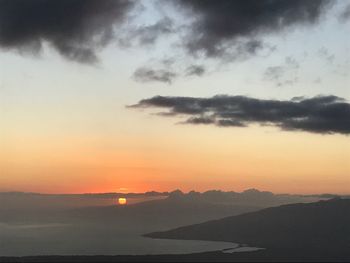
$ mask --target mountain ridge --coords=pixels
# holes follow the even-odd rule
[[[350,207],[350,199],[343,199],[337,198],[331,200],[305,204],[291,204],[268,208],[235,216],[226,217],[222,219],[214,220],[198,224],[177,228],[167,231],[150,233],[145,235],[146,237],[157,238],[176,239],[222,241],[231,242],[272,249],[295,249],[299,248],[322,249],[350,249]]]

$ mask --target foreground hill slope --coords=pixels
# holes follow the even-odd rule
[[[195,225],[183,227],[168,231],[148,234],[145,236],[157,238],[197,240],[226,241],[273,249],[321,249],[343,251],[350,250],[350,199],[333,199],[328,201],[322,201],[314,203],[285,205],[283,206],[264,209],[259,211],[207,222]]]

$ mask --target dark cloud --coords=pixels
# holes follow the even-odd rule
[[[136,81],[143,82],[162,82],[166,83],[171,84],[176,77],[177,77],[177,73],[174,72],[170,70],[160,69],[154,69],[146,67],[142,67],[140,68],[139,68],[134,72],[133,77]]]
[[[335,56],[335,55],[330,53],[330,52],[327,48],[323,47],[318,50],[317,54],[320,58],[324,58],[326,61],[326,62],[330,64],[334,62]]]
[[[204,66],[198,65],[192,65],[186,68],[188,69],[185,70],[185,74],[188,76],[194,76],[192,75],[198,76],[202,76],[205,72],[206,71]]]
[[[202,76],[206,71],[205,67],[201,65],[191,65],[184,68],[174,66],[175,60],[172,58],[168,58],[158,61],[150,61],[144,66],[137,69],[133,74],[132,78],[137,81],[142,83],[147,82],[161,82],[171,84],[179,77],[194,76]]]
[[[126,27],[126,32],[118,39],[120,44],[126,47],[131,46],[136,44],[140,46],[148,45],[152,45],[156,42],[158,38],[166,36],[176,32],[176,29],[173,21],[168,17],[164,17],[155,23],[150,25],[145,25],[132,28],[131,26]]]
[[[175,32],[175,29],[173,21],[169,18],[165,17],[153,25],[140,27],[135,31],[135,37],[139,38],[139,43],[144,45],[145,44],[154,44],[156,40],[159,36],[164,36]]]
[[[212,124],[214,123],[214,119],[210,117],[191,117],[184,123],[193,124]]]
[[[60,0],[56,1],[48,0],[0,0],[0,47],[4,49],[16,49],[22,51],[36,52],[40,51],[44,42],[46,42],[54,48],[63,56],[68,59],[88,63],[97,61],[96,49],[106,44],[113,38],[115,26],[123,22],[128,12],[134,5],[132,1],[128,0]]]
[[[229,96],[222,95],[209,98],[181,97],[168,97],[158,96],[148,99],[141,100],[139,103],[129,107],[136,108],[164,108],[169,110],[165,112],[167,116],[189,116],[184,123],[195,124],[209,124],[228,127],[243,127],[255,123],[262,125],[272,125],[280,128],[284,130],[298,130],[316,133],[329,134],[337,133],[344,134],[350,134],[350,104],[343,99],[335,96],[319,96],[311,98],[297,97],[287,101],[257,99],[243,96]]]
[[[279,82],[281,78],[285,72],[285,70],[283,66],[272,66],[270,67],[269,67],[265,70],[264,75],[266,79],[275,81]]]
[[[297,73],[297,71],[300,67],[300,65],[294,58],[290,57],[286,57],[285,60],[284,64],[283,64],[279,66],[272,66],[267,68],[264,73],[264,78],[269,81],[275,82],[276,85],[280,87],[282,86],[295,84],[298,80]]]
[[[189,11],[189,16],[194,16],[195,20],[192,25],[190,34],[186,38],[186,47],[191,54],[204,53],[207,57],[227,56],[227,51],[238,47],[247,53],[254,54],[264,46],[260,38],[267,34],[279,32],[291,27],[291,26],[310,25],[315,24],[319,19],[324,10],[327,3],[332,2],[329,0],[295,0],[291,1],[271,0],[218,0],[214,1],[210,0],[182,0],[172,2],[181,7],[182,10]]]
[[[297,60],[293,58],[288,56],[288,57],[285,58],[285,63],[287,67],[294,69],[296,69],[300,68],[300,65],[298,61],[297,63]]]
[[[142,83],[147,82],[161,82],[171,84],[180,77],[197,76],[202,76],[207,71],[203,65],[191,65],[184,68],[178,67],[173,65],[176,61],[172,58],[168,58],[158,61],[150,61],[144,66],[137,69],[133,74],[132,78],[137,81]]]
[[[343,21],[344,22],[350,19],[350,4],[348,5],[347,5],[343,11],[340,16],[340,21]]]

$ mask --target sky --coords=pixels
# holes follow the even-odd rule
[[[350,176],[350,86],[350,1],[307,0],[285,1],[225,1],[190,1],[66,0],[54,2],[46,0],[0,0],[0,191],[20,191],[52,193],[115,192],[122,188],[131,192],[156,191],[217,189],[238,191],[253,188],[280,193],[334,193],[349,194]]]

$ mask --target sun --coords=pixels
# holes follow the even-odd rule
[[[126,198],[119,198],[118,200],[118,204],[121,205],[126,205],[127,203],[127,202]]]

